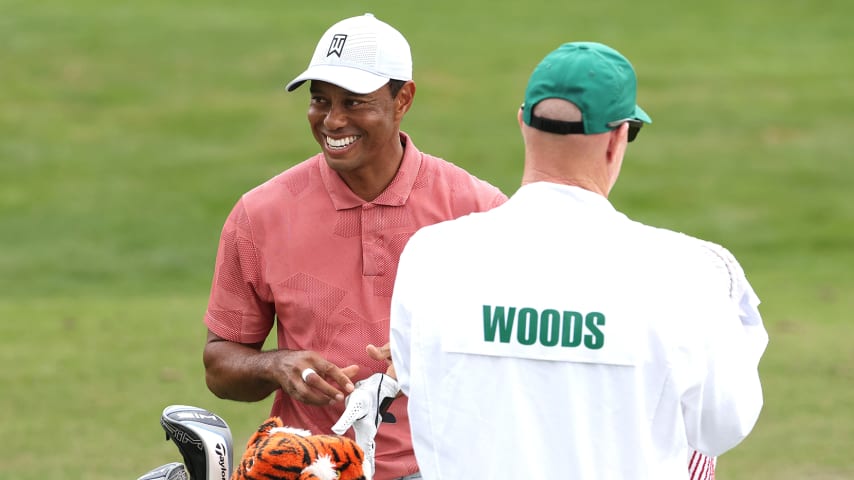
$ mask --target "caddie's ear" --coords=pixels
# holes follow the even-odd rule
[[[616,160],[621,161],[626,149],[627,141],[628,143],[628,132],[629,126],[628,122],[624,122],[617,127],[611,130],[609,139],[608,148],[606,153],[608,158],[609,163]]]
[[[616,182],[620,172],[628,141],[628,134],[629,124],[625,122],[610,132],[609,142],[606,153],[606,165],[608,181],[604,192],[606,199]]]

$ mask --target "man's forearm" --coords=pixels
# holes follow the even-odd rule
[[[276,352],[262,352],[249,346],[226,341],[207,343],[203,355],[206,374],[206,382],[210,391],[220,398],[239,401],[253,402],[263,400],[280,387],[274,380],[270,372],[272,368],[272,356]]]

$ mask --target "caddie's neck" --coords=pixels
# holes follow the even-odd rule
[[[559,135],[541,131],[524,124],[520,110],[518,118],[525,145],[525,161],[521,185],[537,182],[548,182],[576,186],[601,195],[607,198],[618,177],[625,149],[627,129],[627,125],[606,133],[589,135],[577,134]]]

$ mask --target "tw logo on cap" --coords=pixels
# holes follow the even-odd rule
[[[335,34],[332,39],[330,43],[329,49],[327,53],[327,57],[332,56],[330,55],[335,54],[340,58],[343,52],[343,49],[347,38],[347,34]]]

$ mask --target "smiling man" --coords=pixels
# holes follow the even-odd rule
[[[240,197],[223,227],[205,322],[208,329],[204,355],[208,388],[219,397],[241,401],[259,401],[275,393],[271,414],[282,418],[285,424],[327,434],[345,409],[343,400],[357,381],[386,370],[386,362],[368,356],[366,346],[388,343],[390,301],[400,253],[408,240],[420,227],[489,209],[507,200],[499,190],[450,163],[419,151],[399,126],[415,97],[410,48],[404,37],[392,27],[368,14],[335,23],[320,39],[308,68],[286,86],[290,92],[309,82],[308,122],[321,151]],[[376,436],[376,479],[420,478],[411,443],[405,397],[398,399],[389,410],[398,420],[381,428]],[[275,327],[279,348],[262,352],[264,341]]]

